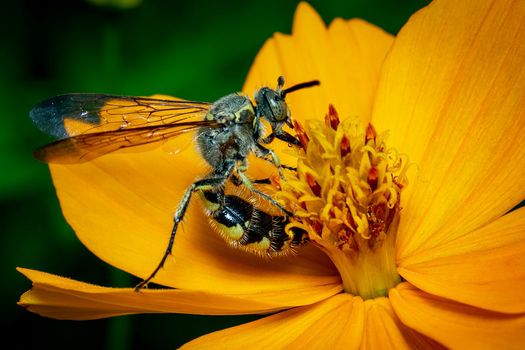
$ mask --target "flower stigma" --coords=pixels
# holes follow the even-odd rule
[[[387,133],[379,134],[370,123],[365,128],[357,117],[341,121],[335,108],[331,104],[324,121],[307,121],[306,128],[294,121],[294,127],[301,145],[296,152],[298,170],[285,172],[284,179],[273,181],[278,190],[275,197],[295,215],[286,227],[287,231],[294,227],[302,228],[308,232],[308,239],[328,255],[340,273],[345,292],[360,296],[364,299],[386,296],[389,290],[402,281],[396,270],[395,244],[400,212],[400,195],[406,183],[406,158],[393,149],[386,146]]]

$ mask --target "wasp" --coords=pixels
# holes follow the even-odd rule
[[[305,231],[294,227],[289,233],[284,229],[293,214],[282,207],[270,196],[254,187],[254,183],[267,183],[267,179],[251,181],[245,173],[248,167],[247,158],[251,153],[275,165],[282,177],[281,168],[293,168],[282,165],[273,150],[265,146],[277,139],[296,146],[300,142],[283,128],[287,126],[294,129],[286,98],[287,93],[321,84],[317,80],[301,83],[284,89],[284,78],[280,76],[275,89],[263,87],[254,93],[254,104],[247,95],[240,93],[229,94],[212,103],[193,101],[97,94],[70,94],[53,97],[38,104],[30,112],[31,119],[40,130],[57,138],[58,140],[36,150],[33,156],[44,162],[68,164],[86,162],[109,153],[128,148],[140,149],[143,145],[160,145],[172,138],[195,130],[195,143],[200,154],[212,169],[207,175],[191,184],[182,197],[174,214],[174,223],[165,252],[152,273],[135,287],[136,292],[147,286],[161,268],[172,251],[177,229],[187,210],[193,193],[199,193],[210,218],[222,237],[232,245],[252,252],[269,255],[278,255],[299,245],[305,241]],[[224,193],[225,184],[229,181],[237,186],[243,186],[278,208],[282,214],[276,215],[267,212],[238,196]],[[262,124],[263,118],[271,127],[270,133],[266,135]]]

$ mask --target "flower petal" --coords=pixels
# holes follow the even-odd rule
[[[393,310],[389,300],[386,298],[378,298],[365,301],[365,313],[366,317],[365,328],[361,349],[437,349],[444,348],[440,344],[429,338],[413,330],[402,324]]]
[[[345,119],[351,116],[359,116],[363,123],[368,123],[371,117],[372,107],[376,92],[380,69],[394,40],[392,35],[373,25],[360,19],[354,19],[347,21],[340,19],[335,19],[330,25],[328,32],[332,46],[329,55],[333,55],[337,60],[330,73],[338,83],[329,93],[331,103],[335,105],[341,117]]]
[[[478,307],[494,311],[510,313],[525,313],[525,258],[525,241],[524,237],[525,229],[525,208],[521,208],[508,214],[486,226],[438,248],[428,250],[423,253],[402,261],[401,266],[398,271],[404,278],[417,287],[429,293]]]
[[[404,192],[402,202],[403,209],[398,241],[400,259],[409,256],[420,250],[431,248],[457,238],[502,215],[525,198],[525,150],[520,145],[525,128],[525,1],[468,1],[438,0],[413,16],[400,32],[383,67],[373,114],[373,121],[378,130],[391,130],[390,143],[417,165],[417,172]]]
[[[253,322],[219,331],[200,337],[184,345],[182,349],[202,349],[206,348],[221,349],[282,349],[292,347],[297,349],[304,348],[314,349],[318,348],[335,349],[357,349],[360,343],[363,326],[364,311],[362,298],[343,293],[317,304],[285,311]]]
[[[389,296],[393,308],[397,315],[404,324],[450,348],[501,349],[523,349],[525,345],[525,315],[507,315],[483,310],[431,295],[424,292],[406,283],[402,283],[390,291]]]
[[[82,242],[101,259],[123,270],[144,278],[152,272],[159,262],[166,249],[173,222],[173,213],[185,189],[200,175],[208,173],[194,150],[188,150],[175,158],[159,150],[145,153],[111,154],[84,164],[67,166],[51,165],[51,170],[64,215]],[[235,292],[282,290],[341,283],[337,273],[327,258],[314,249],[303,249],[298,256],[272,259],[265,259],[230,248],[211,228],[197,200],[193,199],[185,218],[185,222],[177,233],[173,253],[155,279],[156,283],[179,288],[207,290],[213,292],[220,290],[226,293]]]
[[[330,297],[338,292],[337,288],[323,287],[290,291],[268,292],[270,293],[256,291],[249,294],[222,294],[198,291],[165,289],[145,289],[137,293],[133,289],[123,288],[108,288],[85,283],[33,270],[18,268],[20,272],[33,281],[33,288],[21,296],[19,304],[31,311],[47,317],[62,319],[84,320],[138,313],[180,313],[214,315],[233,315],[271,312],[298,306],[311,304]]]
[[[341,19],[334,20],[328,30],[321,18],[309,4],[302,2],[298,7],[295,16],[292,36],[277,34],[265,43],[256,58],[248,75],[243,91],[250,93],[264,85],[274,86],[277,76],[284,75],[289,85],[315,79],[321,80],[321,86],[290,94],[287,98],[295,119],[302,120],[322,117],[327,113],[328,103],[334,104],[340,114],[344,118],[357,115],[366,121],[370,118],[372,104],[381,65],[393,40],[392,36],[381,29],[361,20],[346,21]]]

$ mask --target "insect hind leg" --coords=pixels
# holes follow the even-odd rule
[[[266,200],[285,214],[289,217],[293,217],[293,213],[284,208],[283,206],[270,196],[265,193],[254,188],[250,190]]]
[[[164,265],[169,255],[171,255],[175,237],[179,223],[181,222],[186,212],[190,202],[192,194],[196,191],[203,191],[213,189],[222,186],[229,176],[226,176],[206,178],[195,182],[187,189],[178,206],[174,216],[174,223],[168,245],[158,265],[148,277],[138,284],[134,288],[137,293],[141,288],[146,288],[149,282],[155,277],[158,272]]]

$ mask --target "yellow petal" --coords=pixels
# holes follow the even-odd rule
[[[333,74],[334,83],[332,88],[329,92],[330,100],[336,107],[341,118],[345,119],[351,116],[358,116],[364,124],[368,123],[371,117],[372,104],[374,100],[381,67],[394,39],[392,35],[373,25],[360,19],[354,19],[347,21],[336,19],[331,24],[328,32],[332,46],[329,55],[333,55],[337,60],[334,64],[339,66],[332,66],[329,74]],[[327,81],[332,82],[326,76]]]
[[[365,301],[365,310],[366,320],[361,349],[438,349],[443,348],[440,344],[429,338],[409,328],[400,322],[393,310],[389,300],[386,298],[377,298]]]
[[[417,165],[413,169],[411,180],[402,197],[402,220],[398,234],[399,257],[404,258],[415,253],[455,239],[502,215],[525,197],[525,151],[521,142],[525,129],[525,1],[470,1],[438,0],[413,16],[399,34],[383,67],[372,120],[378,130],[391,130],[390,143]]]
[[[64,215],[82,242],[101,259],[123,270],[144,278],[152,272],[165,252],[172,227],[173,214],[184,191],[196,178],[206,173],[205,167],[191,148],[175,158],[159,150],[144,153],[112,154],[84,164],[67,166],[52,165],[51,170]],[[197,198],[194,198],[183,223],[176,235],[173,254],[166,262],[154,281],[160,284],[180,288],[230,292],[263,291],[299,288],[340,283],[337,273],[323,254],[313,249],[305,249],[296,257],[265,259],[232,249],[212,230]]]
[[[257,56],[248,75],[243,91],[251,94],[258,88],[265,85],[274,86],[278,75],[284,75],[288,86],[302,82],[317,79],[321,81],[321,86],[295,92],[287,96],[294,118],[300,120],[321,118],[327,113],[328,103],[334,104],[343,119],[352,116],[358,116],[367,121],[370,117],[371,107],[381,65],[393,40],[392,36],[379,28],[361,20],[346,21],[341,19],[334,20],[328,29],[320,17],[308,3],[300,3],[295,15],[292,35],[276,34],[273,39],[267,41]]]
[[[348,294],[339,294],[327,300],[314,305],[292,309],[253,322],[205,335],[186,344],[182,349],[282,349],[286,348],[303,349],[357,349],[361,341],[364,313],[363,302],[360,297],[353,297]]]
[[[93,319],[120,315],[140,313],[180,313],[214,315],[234,315],[270,312],[315,303],[333,295],[339,291],[329,287],[310,288],[301,290],[273,292],[268,293],[257,291],[250,294],[220,294],[217,288],[217,293],[185,290],[162,289],[152,290],[144,289],[138,293],[128,288],[108,288],[85,283],[33,270],[18,268],[20,272],[33,281],[33,288],[21,296],[19,304],[31,311],[47,317],[80,320]]]
[[[401,267],[397,270],[406,280],[426,292],[489,310],[510,313],[525,313],[525,307],[525,253],[525,208],[521,208],[508,214],[486,226],[438,248],[428,250],[423,253],[401,261]]]
[[[390,291],[389,297],[395,313],[404,324],[450,348],[463,349],[523,349],[525,345],[525,315],[507,315],[483,310],[431,295],[419,290],[407,283],[403,283]]]

